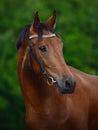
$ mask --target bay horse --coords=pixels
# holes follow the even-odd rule
[[[56,11],[54,11],[52,16],[44,23],[40,20],[38,12],[35,13],[34,19],[33,23],[26,26],[22,32],[17,43],[18,55],[18,77],[25,103],[26,111],[26,125],[28,130],[98,130],[98,77],[93,75],[93,76],[89,75],[74,68],[66,64],[63,55],[62,51],[63,45],[62,41],[58,35],[54,32],[54,28],[56,21]]]

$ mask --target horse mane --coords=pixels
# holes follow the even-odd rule
[[[28,38],[29,40],[29,30],[31,26],[31,24],[27,24],[29,25],[26,25],[22,32],[21,32],[17,42],[16,45],[17,50],[20,48],[21,44],[25,43],[25,39]],[[44,29],[48,31],[48,30],[54,33],[54,30],[46,24],[44,23],[40,23],[38,30],[38,37],[41,38],[43,34],[43,31]]]
[[[29,25],[26,25],[22,32],[21,32],[16,44],[17,51],[20,47],[22,43],[23,44],[25,41],[26,37],[30,38],[29,37],[29,31],[31,24],[27,24]]]

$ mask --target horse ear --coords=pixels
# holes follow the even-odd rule
[[[54,28],[55,28],[56,22],[56,11],[54,9],[53,14],[53,15],[48,19],[46,23],[49,27]]]
[[[36,12],[34,16],[34,21],[32,25],[32,30],[35,32],[37,32],[40,22],[40,20],[38,12]]]

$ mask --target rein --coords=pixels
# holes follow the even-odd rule
[[[35,38],[38,38],[38,35],[31,35],[29,38],[29,44],[28,55],[29,65],[32,66],[31,55],[32,53],[32,55],[40,67],[43,75],[45,75],[45,76],[47,80],[47,84],[50,86],[54,84],[55,82],[56,84],[56,80],[54,80],[54,78],[48,74],[44,67],[43,66],[38,59],[35,53],[32,42],[31,40]],[[49,38],[57,36],[53,33],[54,34],[44,35],[43,34],[42,38]]]

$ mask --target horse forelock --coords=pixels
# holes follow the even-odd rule
[[[38,34],[39,38],[42,37],[43,33],[43,30],[46,30],[51,32],[54,33],[54,30],[46,24],[44,23],[40,23],[38,30]]]

